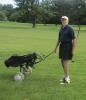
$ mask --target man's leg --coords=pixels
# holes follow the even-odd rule
[[[69,60],[63,60],[63,68],[64,66],[63,70],[64,68],[64,73],[65,77],[68,77],[69,73]]]
[[[63,70],[64,72],[64,68],[63,59],[61,59],[61,62]],[[63,78],[59,81],[62,82],[65,80],[65,76],[63,76]]]
[[[61,63],[64,70],[63,59],[61,59]]]
[[[61,60],[62,66],[63,66],[64,74],[63,82],[68,81],[66,82],[70,83],[69,72],[69,60]]]

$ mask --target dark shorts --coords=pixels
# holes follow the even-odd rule
[[[65,60],[72,60],[72,56],[73,58],[72,53],[72,43],[61,43],[59,47],[59,58]]]

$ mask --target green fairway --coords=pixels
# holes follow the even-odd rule
[[[61,85],[60,86],[59,81],[63,76],[63,71],[61,66],[60,61],[58,58],[58,52],[57,50],[57,54],[54,54],[48,57],[45,61],[35,65],[35,69],[33,69],[33,72],[31,76],[27,77],[24,81],[20,82],[16,82],[13,80],[13,76],[19,71],[19,68],[6,68],[4,64],[4,60],[11,56],[11,55],[16,54],[22,55],[31,53],[32,52],[42,53],[46,55],[52,51],[55,47],[57,39],[59,28],[59,26],[51,25],[43,26],[45,25],[37,25],[35,29],[33,29],[31,24],[25,23],[27,24],[20,23],[4,22],[0,22],[0,100],[86,100],[86,75],[86,26],[81,26],[81,29],[79,37],[77,41],[77,44],[74,59],[75,62],[70,64],[70,70],[71,84],[67,85]],[[75,30],[78,30],[78,26],[73,26]]]

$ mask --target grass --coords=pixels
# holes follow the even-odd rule
[[[33,72],[31,76],[27,77],[24,81],[20,82],[16,82],[13,80],[13,76],[19,71],[19,68],[11,68],[7,69],[4,64],[4,60],[8,58],[10,56],[14,54],[18,54],[21,55],[30,53],[36,51],[34,52],[42,53],[46,55],[54,49],[56,42],[57,39],[59,26],[51,25],[43,26],[45,25],[36,25],[38,26],[34,29],[33,30],[31,24],[13,23],[6,22],[1,22],[0,25],[0,100],[82,100],[86,100],[86,94],[85,96],[86,90],[86,61],[86,42],[86,31],[82,31],[85,30],[86,30],[86,26],[82,26],[81,29],[79,37],[77,41],[77,45],[75,54],[74,58],[75,62],[70,64],[70,76],[72,81],[70,85],[60,85],[59,83],[59,79],[62,78],[63,74],[63,71],[61,66],[60,61],[58,58],[58,51],[57,54],[52,55],[45,61],[35,65],[35,69],[33,69]],[[76,29],[78,29],[77,25],[73,27]]]

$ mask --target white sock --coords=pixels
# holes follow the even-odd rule
[[[70,77],[68,76],[65,77],[66,80],[70,80]]]

